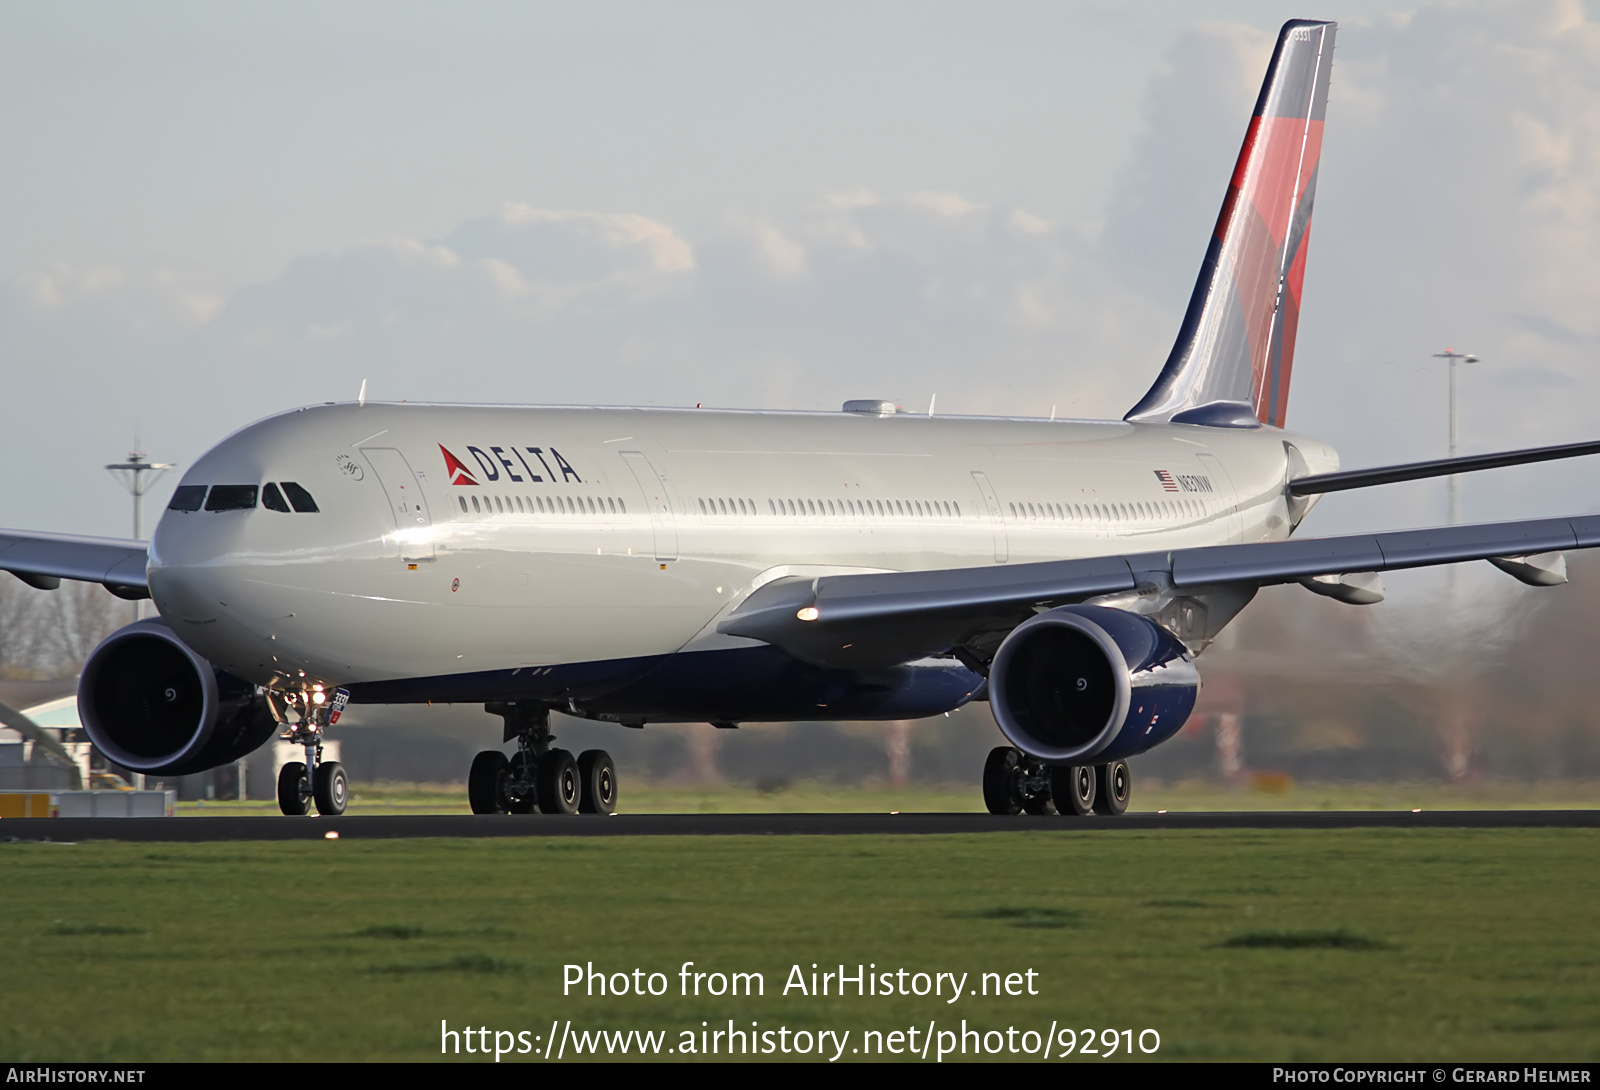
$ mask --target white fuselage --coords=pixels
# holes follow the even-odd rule
[[[303,678],[334,684],[509,671],[667,655],[727,644],[714,630],[717,619],[762,584],[781,576],[972,567],[1285,538],[1303,511],[1290,512],[1283,487],[1289,474],[1337,469],[1336,454],[1323,443],[1273,429],[1223,429],[1164,424],[818,413],[331,403],[271,417],[229,436],[188,469],[183,485],[298,484],[314,497],[317,513],[252,509],[165,511],[151,544],[150,585],[156,605],[181,638],[218,666],[263,685],[293,684]]]

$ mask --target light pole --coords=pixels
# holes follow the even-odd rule
[[[1448,348],[1444,353],[1434,354],[1434,358],[1443,358],[1449,360],[1449,457],[1456,458],[1458,445],[1458,400],[1457,363],[1478,363],[1478,357],[1467,353],[1459,353]],[[1456,525],[1459,521],[1459,475],[1451,474],[1448,479],[1449,495],[1449,525]]]
[[[176,466],[172,463],[152,463],[146,460],[146,452],[131,451],[127,462],[111,464],[104,466],[131,493],[133,508],[133,538],[142,539],[142,498],[153,484],[168,470]],[[134,605],[134,617],[136,621],[143,617],[143,600],[135,600]]]

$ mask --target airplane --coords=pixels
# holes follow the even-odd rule
[[[349,703],[482,703],[517,751],[478,753],[467,777],[475,814],[615,813],[618,772],[604,750],[573,754],[552,745],[551,711],[619,725],[918,719],[986,700],[1009,744],[992,751],[981,776],[985,807],[995,814],[1121,815],[1132,797],[1129,760],[1174,736],[1192,711],[1200,683],[1196,658],[1264,585],[1292,583],[1352,605],[1379,601],[1386,571],[1484,559],[1530,586],[1565,583],[1565,550],[1600,546],[1600,515],[1305,539],[1294,533],[1326,493],[1599,452],[1600,441],[1346,471],[1329,444],[1284,430],[1336,25],[1297,19],[1283,25],[1174,347],[1147,394],[1119,421],[909,415],[887,400],[849,400],[840,413],[333,402],[274,415],[225,437],[185,473],[149,542],[0,530],[0,567],[38,588],[88,579],[125,598],[152,598],[159,614],[113,632],[85,662],[78,692],[87,734],[113,762],[136,773],[177,776],[235,761],[280,734],[305,750],[280,773],[277,798],[284,814],[343,813],[349,787],[344,768],[322,758],[323,737]]]

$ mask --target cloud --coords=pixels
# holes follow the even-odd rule
[[[42,269],[23,274],[16,281],[14,298],[38,315],[98,309],[133,325],[146,327],[170,323],[192,326],[207,323],[223,305],[223,297],[184,285],[175,274],[161,270],[133,274],[110,263],[82,267],[58,261]]]

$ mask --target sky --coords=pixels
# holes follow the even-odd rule
[[[125,457],[136,434],[153,459],[186,465],[229,432],[275,410],[354,397],[364,379],[374,399],[835,409],[847,398],[883,397],[942,412],[1120,417],[1153,380],[1176,331],[1284,9],[1274,2],[1150,3],[477,4],[7,4],[0,8],[0,337],[2,526],[126,536],[128,499],[102,465]],[[1447,442],[1446,347],[1480,356],[1460,374],[1463,453],[1596,438],[1600,372],[1600,23],[1583,0],[1406,4],[1329,2],[1303,14],[1340,21],[1288,425],[1333,442],[1349,467],[1442,456]],[[1592,462],[1481,473],[1463,484],[1463,518],[1473,521],[1595,511]],[[1445,487],[1439,481],[1329,497],[1305,530],[1329,534],[1443,521]],[[151,524],[176,474],[147,501]]]

